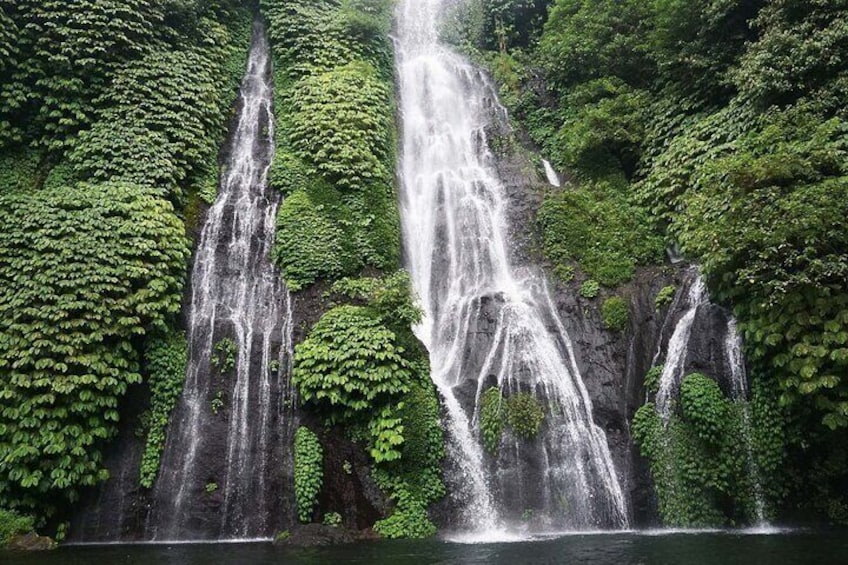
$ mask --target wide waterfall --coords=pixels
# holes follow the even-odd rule
[[[149,536],[159,540],[253,538],[273,535],[291,512],[292,502],[286,499],[290,474],[291,407],[288,377],[292,343],[291,299],[285,286],[269,260],[279,199],[266,180],[273,155],[273,124],[270,50],[263,25],[256,24],[247,73],[242,83],[239,114],[216,202],[208,212],[194,261],[189,326],[190,357],[184,394],[171,427],[154,496],[156,502],[148,524]]]
[[[407,263],[426,316],[416,332],[431,352],[432,376],[444,400],[449,446],[451,492],[461,513],[456,528],[479,533],[511,527],[523,519],[538,529],[589,529],[627,526],[629,509],[614,467],[604,431],[593,422],[592,404],[579,372],[569,336],[560,321],[543,276],[533,269],[519,269],[510,262],[505,194],[495,168],[486,132],[504,113],[485,74],[439,41],[439,16],[448,8],[446,0],[404,0],[399,4],[397,50],[403,130],[400,172],[403,186],[401,203]],[[499,386],[505,399],[520,392],[534,395],[544,406],[545,420],[535,440],[521,439],[507,430],[495,455],[486,452],[480,440],[480,405],[482,393],[491,386]]]

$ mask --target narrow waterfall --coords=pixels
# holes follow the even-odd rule
[[[667,424],[673,410],[673,400],[679,392],[681,383],[685,376],[686,366],[686,357],[693,328],[699,308],[708,301],[705,284],[698,273],[688,291],[687,298],[686,312],[677,324],[668,345],[668,350],[664,367],[660,380],[656,401],[657,410]]]
[[[571,343],[555,309],[543,275],[510,264],[505,195],[487,139],[487,130],[503,111],[484,73],[439,42],[439,18],[447,7],[447,0],[404,0],[399,4],[397,52],[404,132],[400,168],[402,183],[402,215],[407,263],[426,315],[417,332],[430,351],[433,379],[443,397],[452,469],[448,478],[459,513],[457,529],[479,533],[512,527],[531,516],[533,527],[564,530],[627,526],[629,510],[612,461],[604,431],[594,424],[591,401],[578,370]],[[531,394],[542,403],[546,417],[535,440],[521,439],[507,431],[496,454],[488,454],[481,443],[479,413],[482,393],[490,386],[499,386],[505,398],[518,393]]]
[[[561,187],[562,183],[560,178],[558,174],[549,161],[543,159],[543,166],[545,170],[546,176],[548,183],[557,188]]]
[[[292,504],[286,498],[291,422],[288,381],[292,342],[291,298],[269,259],[279,198],[268,186],[267,175],[274,153],[270,48],[263,25],[256,23],[247,72],[241,87],[240,109],[217,200],[208,212],[194,261],[189,326],[189,363],[184,393],[169,434],[148,526],[150,537],[160,540],[199,539],[237,539],[269,536],[279,528]]]
[[[701,316],[705,316],[708,309],[716,307],[712,304],[703,279],[698,269],[694,268],[690,273],[689,287],[677,295],[670,312],[685,311],[677,322],[667,346],[666,355],[655,403],[657,411],[667,425],[675,410],[675,402],[680,392],[681,383],[691,368],[689,357],[694,336],[693,331]],[[758,525],[766,525],[766,507],[761,478],[756,462],[751,435],[752,426],[749,399],[749,388],[742,339],[737,327],[737,321],[728,313],[723,313],[719,327],[712,328],[718,338],[724,338],[709,355],[725,366],[727,395],[735,402],[742,404],[741,436],[745,453],[748,478],[752,491],[754,516]],[[655,365],[660,361],[663,350],[659,349],[653,361]]]

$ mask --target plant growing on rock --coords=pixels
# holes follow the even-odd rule
[[[529,393],[519,393],[511,396],[506,400],[506,422],[516,436],[526,440],[531,440],[536,437],[545,418],[544,410],[539,400]]]
[[[296,431],[295,438],[294,453],[295,493],[298,519],[303,523],[307,523],[311,521],[314,509],[323,484],[323,450],[317,436],[306,427],[301,427]]]
[[[602,306],[602,318],[604,325],[608,330],[620,332],[626,330],[630,322],[630,315],[629,306],[623,298],[617,296],[606,299]]]

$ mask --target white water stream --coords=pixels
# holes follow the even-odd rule
[[[285,383],[291,356],[292,338],[291,297],[270,261],[279,196],[268,187],[267,178],[273,155],[273,124],[270,49],[263,26],[256,24],[247,72],[241,87],[240,112],[217,200],[208,212],[194,261],[189,327],[189,365],[178,420],[171,428],[156,491],[157,506],[152,527],[154,539],[245,538],[273,535],[273,528],[280,523],[281,470],[284,466],[286,415],[282,414],[288,392]],[[225,338],[236,342],[235,367],[227,373],[214,367],[215,347]],[[213,502],[221,506],[210,523],[210,506]]]
[[[439,41],[438,25],[448,0],[402,0],[399,5],[397,51],[403,125],[400,171],[402,182],[402,215],[407,263],[426,316],[416,331],[431,353],[432,377],[446,406],[450,458],[456,472],[449,478],[462,513],[460,529],[477,532],[482,536],[511,526],[517,516],[530,511],[541,524],[566,529],[622,528],[628,524],[627,504],[614,467],[605,434],[593,421],[591,402],[575,360],[571,341],[559,319],[543,276],[515,268],[509,261],[504,189],[495,169],[486,129],[504,113],[485,74]],[[480,440],[479,399],[486,387],[498,385],[506,396],[520,392],[533,394],[543,405],[547,416],[538,438],[532,442],[506,437],[496,459],[485,453]]]

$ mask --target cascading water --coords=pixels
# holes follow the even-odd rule
[[[549,161],[543,159],[543,166],[545,170],[547,181],[553,186],[559,188],[562,184],[561,180],[558,174]]]
[[[273,128],[270,50],[263,25],[256,23],[248,67],[241,89],[240,112],[217,200],[208,212],[194,261],[189,329],[189,363],[184,393],[169,434],[148,528],[153,539],[236,539],[269,536],[279,528],[292,504],[286,500],[286,475],[290,475],[289,451],[292,415],[287,412],[291,393],[287,379],[292,352],[291,297],[269,259],[280,196],[268,187],[267,176],[273,156]],[[225,371],[226,359],[215,364],[214,357],[228,354],[217,346],[228,339],[235,343],[234,367]]]
[[[504,113],[485,74],[439,42],[439,15],[445,12],[447,0],[404,0],[399,5],[397,52],[404,129],[401,161],[402,213],[407,263],[426,316],[416,331],[431,353],[432,377],[445,402],[453,495],[460,508],[459,529],[483,532],[506,527],[530,512],[539,528],[578,529],[626,526],[629,512],[603,430],[594,424],[590,399],[580,375],[569,338],[555,310],[543,275],[514,267],[509,260],[504,189],[497,176],[486,133],[496,115]],[[495,457],[485,453],[480,440],[479,404],[482,392],[489,386],[498,386],[506,398],[519,392],[533,394],[543,405],[547,416],[536,440],[526,441],[508,433]]]
[[[708,302],[708,298],[705,285],[699,273],[689,288],[687,299],[687,310],[676,326],[668,345],[668,349],[656,399],[656,408],[666,424],[673,413],[673,400],[679,392],[681,383],[685,375],[688,347],[693,328],[699,308]]]
[[[700,314],[712,306],[705,284],[698,270],[693,269],[687,293],[678,295],[672,307],[671,313],[685,306],[685,312],[679,320],[669,341],[664,365],[655,402],[657,410],[667,426],[675,410],[675,400],[679,394],[682,381],[686,375],[693,331]],[[724,328],[715,328],[724,332],[721,355],[727,365],[730,397],[734,402],[743,403],[742,410],[741,435],[746,455],[748,478],[752,491],[754,516],[758,525],[766,525],[766,510],[761,478],[756,463],[751,436],[751,414],[748,402],[748,383],[741,337],[738,331],[736,321],[732,316],[724,315]],[[658,363],[662,352],[660,348],[654,359],[654,364]]]

